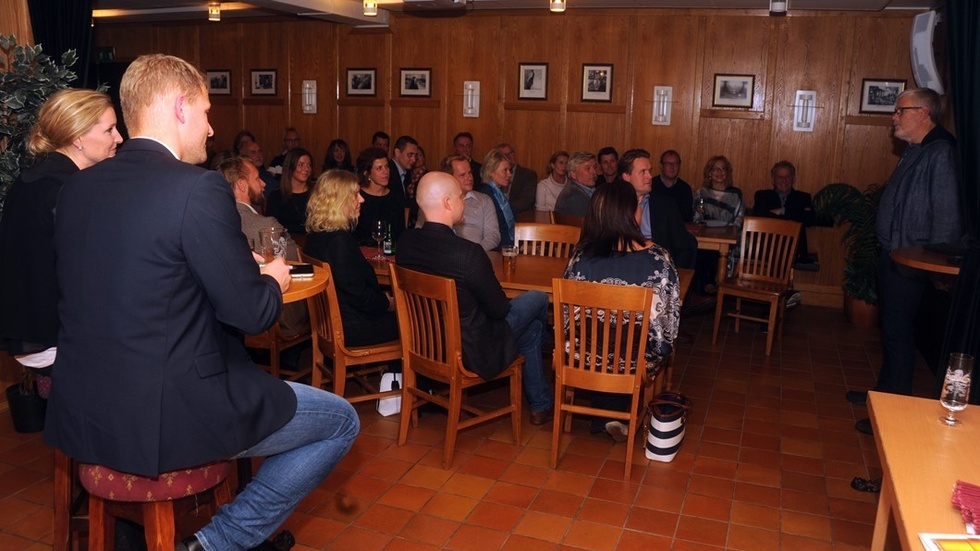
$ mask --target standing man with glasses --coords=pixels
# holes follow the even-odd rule
[[[959,242],[963,233],[955,155],[955,139],[940,123],[940,96],[931,89],[919,88],[906,91],[899,95],[892,118],[894,137],[909,143],[883,192],[876,221],[877,240],[880,247],[878,262],[878,287],[883,353],[883,363],[873,390],[906,395],[911,394],[916,355],[914,322],[924,291],[929,280],[925,273],[898,265],[890,256],[892,250],[904,247]],[[867,401],[867,391],[848,391],[846,397],[850,403],[863,404]],[[869,419],[862,419],[854,427],[859,431],[870,435],[872,431]]]

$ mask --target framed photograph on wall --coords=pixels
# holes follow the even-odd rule
[[[230,70],[208,70],[206,73],[206,78],[209,95],[231,95]]]
[[[753,104],[754,86],[755,75],[714,74],[714,89],[712,105],[718,107],[732,107],[751,108]]]
[[[400,96],[417,97],[431,97],[431,68],[402,68],[400,71]]]
[[[898,79],[863,79],[860,113],[868,113],[893,114],[898,96],[905,90],[907,81]]]
[[[612,96],[612,88],[613,64],[583,64],[582,88],[581,101],[590,101],[611,102]]]
[[[251,69],[250,89],[252,95],[275,96],[277,93],[276,70],[272,69]]]
[[[519,99],[534,99],[547,100],[548,63],[519,63]]]
[[[376,83],[376,78],[377,72],[375,68],[349,68],[347,71],[347,96],[376,96],[377,92]]]

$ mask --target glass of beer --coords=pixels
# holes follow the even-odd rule
[[[501,246],[501,252],[503,259],[503,265],[506,272],[514,272],[516,268],[518,249],[514,246]]]

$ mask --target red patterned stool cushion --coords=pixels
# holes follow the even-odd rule
[[[100,465],[80,463],[79,468],[80,482],[90,494],[112,501],[135,502],[152,502],[169,501],[194,495],[214,487],[226,479],[230,470],[231,461],[221,461],[193,468],[185,469],[163,473],[156,477],[147,477],[125,473]]]

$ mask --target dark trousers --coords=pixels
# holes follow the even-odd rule
[[[922,273],[897,265],[887,252],[882,252],[878,260],[878,290],[883,351],[883,363],[874,390],[899,394],[911,394],[916,352],[914,325],[916,316],[925,289],[929,282],[928,278]]]

